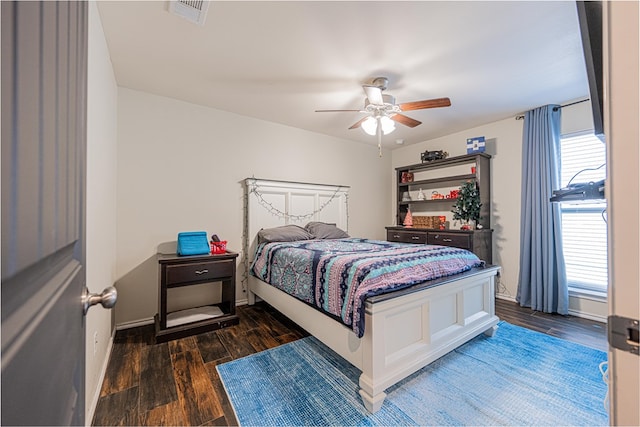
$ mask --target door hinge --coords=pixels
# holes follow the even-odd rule
[[[611,347],[630,352],[634,354],[639,355],[640,342],[639,329],[640,320],[627,318],[619,316],[612,315],[608,317],[608,341]]]

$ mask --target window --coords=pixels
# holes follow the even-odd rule
[[[560,204],[562,220],[563,247],[569,288],[573,291],[594,292],[601,295],[606,294],[608,277],[607,264],[607,246],[606,199],[594,201],[574,203],[568,202]],[[603,180],[606,174],[605,157],[605,144],[592,133],[576,135],[569,135],[561,137],[561,187],[571,184]]]

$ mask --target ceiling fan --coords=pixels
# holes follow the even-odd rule
[[[399,123],[412,128],[421,124],[421,122],[405,115],[400,113],[408,111],[452,106],[449,98],[440,98],[396,104],[395,97],[381,93],[388,87],[388,78],[384,77],[378,77],[372,80],[372,84],[366,84],[362,86],[366,95],[364,109],[356,110],[316,110],[316,112],[356,112],[367,113],[367,116],[354,123],[349,129],[354,129],[361,126],[365,132],[369,134],[378,136],[378,147],[381,156],[381,136],[392,132],[395,128],[394,122]]]

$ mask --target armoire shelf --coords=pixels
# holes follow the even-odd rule
[[[405,166],[396,168],[397,189],[396,210],[396,225],[387,228],[387,240],[417,243],[434,243],[465,248],[473,251],[488,263],[492,261],[491,247],[492,235],[491,228],[490,155],[483,153],[477,153]],[[449,216],[457,198],[431,199],[431,192],[444,188],[457,188],[467,181],[476,181],[480,193],[481,209],[480,229],[472,230],[447,230],[407,227],[402,226],[409,208],[413,215],[432,215],[436,212],[447,212]],[[421,189],[425,195],[427,200],[415,200],[415,193]],[[402,182],[402,177],[411,172],[415,179],[410,182]],[[441,234],[448,231],[453,233],[437,240],[435,230]],[[408,192],[412,194],[412,200],[403,202],[403,195]]]

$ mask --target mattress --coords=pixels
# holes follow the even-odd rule
[[[350,327],[359,338],[364,334],[364,303],[368,297],[391,292],[431,280],[461,273],[484,264],[476,255],[469,251],[454,247],[410,244],[354,238],[346,239],[308,240],[301,241],[265,243],[258,245],[251,270],[251,274],[323,312]]]

